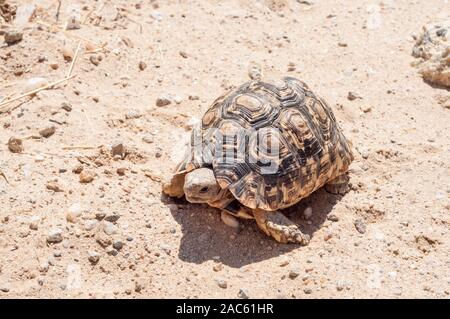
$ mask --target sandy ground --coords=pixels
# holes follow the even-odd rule
[[[2,33],[11,23],[24,33],[21,42],[0,47],[0,98],[30,89],[30,78],[43,77],[49,82],[65,78],[71,64],[62,54],[72,55],[81,39],[81,47],[72,72],[75,77],[53,88],[8,104],[0,117],[0,169],[6,178],[0,177],[0,298],[24,297],[215,298],[222,297],[291,298],[450,297],[450,200],[450,111],[438,103],[437,97],[449,94],[447,90],[426,84],[411,65],[413,38],[427,22],[450,15],[448,0],[414,1],[281,1],[62,1],[59,19],[56,23],[57,1],[41,0],[30,22],[3,22]],[[354,142],[356,158],[351,167],[352,190],[344,196],[334,196],[321,189],[285,212],[313,238],[307,247],[279,244],[262,234],[253,222],[241,221],[238,231],[223,224],[218,210],[188,203],[182,199],[174,201],[161,195],[161,179],[171,174],[190,129],[214,99],[226,89],[248,81],[247,68],[251,60],[261,63],[267,76],[291,75],[305,80],[313,90],[328,100],[346,135]],[[80,9],[82,26],[77,30],[62,31],[70,9]],[[130,153],[123,159],[112,158],[108,152],[113,143],[123,143]],[[10,137],[23,138],[23,153],[12,153],[6,145]],[[49,138],[40,137],[39,131],[52,125],[57,129]],[[158,108],[156,98],[169,95],[173,103]],[[95,178],[82,184],[76,170],[83,166],[82,178]],[[314,212],[308,221],[302,213],[309,205]],[[351,101],[347,97],[349,90],[362,97]],[[69,149],[65,146],[88,146],[92,149]],[[8,1],[20,7],[30,1]]]

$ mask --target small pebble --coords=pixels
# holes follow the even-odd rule
[[[72,48],[69,46],[65,46],[62,51],[63,57],[66,62],[70,62],[72,61],[74,56],[74,52]]]
[[[98,221],[96,220],[86,220],[84,224],[84,228],[86,231],[90,231],[94,229],[98,225]]]
[[[249,293],[247,289],[240,289],[238,293],[238,297],[242,299],[249,299]]]
[[[139,68],[142,72],[143,71],[147,68],[147,64],[145,62],[141,61],[139,63]]]
[[[100,254],[98,252],[94,251],[89,251],[88,254],[88,259],[90,263],[94,265],[98,263],[100,259]]]
[[[66,220],[72,223],[75,223],[78,217],[81,216],[82,210],[81,206],[79,203],[75,203],[70,206],[66,215]]]
[[[357,219],[354,221],[354,225],[356,229],[359,233],[364,234],[366,231],[366,225],[362,219]]]
[[[355,93],[356,92],[349,91],[347,97],[348,100],[352,101],[356,99],[361,98],[359,94]]]
[[[20,153],[24,151],[22,140],[18,138],[11,137],[8,142],[8,146],[9,150],[13,153]]]
[[[108,235],[112,235],[117,234],[119,230],[117,226],[112,223],[107,221],[103,221],[103,228],[104,232]]]
[[[118,250],[121,250],[123,247],[123,242],[119,240],[115,240],[113,243],[113,247]]]
[[[16,43],[22,40],[23,38],[23,34],[21,31],[14,29],[12,29],[5,32],[4,37],[5,42],[9,45]]]
[[[216,280],[219,287],[225,289],[227,288],[227,283],[226,281],[222,279],[217,279],[219,280]]]
[[[62,241],[63,239],[62,234],[62,230],[58,228],[53,228],[55,229],[50,230],[47,236],[47,242],[52,243],[58,243]]]
[[[46,183],[46,188],[49,190],[56,192],[63,192],[63,190],[59,184],[57,182],[53,181],[50,181]]]
[[[150,144],[154,143],[154,137],[151,135],[146,135],[142,137],[142,140],[146,143]]]
[[[221,219],[225,225],[226,225],[235,229],[239,228],[239,221],[233,216],[223,211],[221,213]]]
[[[90,183],[94,180],[94,175],[96,174],[89,170],[83,170],[79,175],[79,179],[80,183],[85,183],[83,184]]]
[[[49,126],[39,131],[39,133],[42,137],[47,138],[51,136],[55,133],[56,129],[56,127],[52,125],[53,126]]]
[[[84,166],[80,164],[76,166],[72,169],[73,174],[74,173],[75,174],[79,174],[83,171],[84,167]]]
[[[104,217],[105,220],[112,223],[118,222],[116,221],[120,218],[120,214],[116,212],[111,213],[113,214],[109,214]]]
[[[309,207],[309,206],[304,210],[303,215],[306,220],[310,219],[312,216],[312,207]]]
[[[115,142],[111,147],[111,153],[113,157],[115,157],[117,156],[123,159],[126,155],[126,149],[123,143],[119,142]]]
[[[170,96],[166,95],[162,95],[156,99],[156,105],[160,107],[169,105],[172,102]]]
[[[71,104],[67,102],[63,102],[61,105],[61,108],[66,111],[69,112],[73,111],[72,110],[72,108]]]
[[[300,269],[298,268],[292,268],[289,273],[289,277],[290,279],[294,279],[298,277],[300,274]]]

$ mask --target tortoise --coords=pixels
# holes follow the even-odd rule
[[[236,217],[254,219],[261,230],[281,243],[296,243],[305,245],[310,241],[310,236],[302,232],[297,225],[286,217],[280,210],[292,206],[324,185],[328,192],[344,195],[349,189],[348,180],[348,168],[353,159],[352,144],[344,136],[331,109],[324,99],[314,94],[304,82],[293,77],[287,77],[273,81],[264,81],[257,77],[216,99],[203,116],[199,127],[192,130],[190,146],[184,159],[179,163],[169,181],[162,184],[163,193],[172,197],[185,197],[189,203],[206,203]]]

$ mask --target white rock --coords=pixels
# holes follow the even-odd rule
[[[58,228],[53,228],[55,229],[50,230],[47,236],[47,242],[52,243],[58,243],[62,241],[63,240],[62,231],[62,230]]]
[[[221,214],[221,219],[225,225],[226,225],[235,229],[239,227],[239,221],[233,216],[229,214],[224,211],[222,211]]]
[[[17,8],[15,17],[14,21],[14,25],[17,26],[23,26],[27,24],[30,20],[31,17],[35,11],[36,7],[35,4],[24,4],[26,5],[22,5]]]
[[[76,222],[77,218],[82,215],[82,208],[80,204],[79,203],[75,203],[70,206],[66,215],[66,220],[72,223]]]
[[[303,214],[304,218],[308,220],[309,219],[311,218],[312,214],[312,207],[308,206],[304,211]]]
[[[103,224],[103,229],[106,234],[109,235],[117,234],[118,232],[118,227],[112,223],[107,221],[104,221]]]
[[[46,78],[40,77],[33,77],[35,78],[31,78],[26,81],[23,93],[27,92],[40,88],[49,84],[48,80]]]

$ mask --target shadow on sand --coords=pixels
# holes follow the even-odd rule
[[[191,204],[183,199],[172,199],[163,195],[162,202],[169,206],[174,219],[182,226],[182,236],[179,252],[179,258],[184,261],[199,264],[212,259],[217,259],[227,266],[237,268],[284,254],[295,249],[302,249],[301,245],[289,244],[280,244],[260,231],[255,222],[251,220],[240,220],[241,225],[238,231],[223,224],[220,218],[220,210],[212,208],[206,205]],[[336,203],[340,200],[341,196],[329,194],[322,188],[298,204],[283,211],[291,220],[298,224],[301,230],[313,238],[314,234],[323,224]],[[313,210],[312,222],[309,226],[302,218],[302,213],[307,206],[311,206]]]

